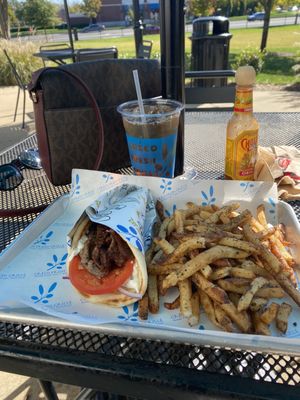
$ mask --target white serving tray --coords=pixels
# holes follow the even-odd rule
[[[156,326],[145,323],[139,323],[138,325],[126,324],[127,323],[113,324],[109,323],[98,325],[68,321],[40,312],[29,307],[17,307],[4,310],[0,310],[0,321],[7,322],[34,325],[45,327],[54,327],[64,329],[71,329],[119,336],[140,338],[198,345],[206,345],[256,351],[261,352],[300,356],[300,338],[288,338],[284,336],[277,337],[235,333],[229,333],[216,330],[203,330],[183,329],[177,330],[173,327]],[[294,256],[298,265],[300,265],[300,226],[296,216],[291,206],[283,202],[278,202],[278,220],[286,226],[287,232],[287,239],[295,244],[293,251]],[[300,325],[300,320],[289,322]],[[290,299],[289,302],[293,303]]]

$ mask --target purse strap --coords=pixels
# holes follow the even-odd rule
[[[31,100],[35,103],[38,103],[39,99],[38,90],[39,80],[44,73],[50,71],[58,71],[63,73],[74,79],[74,80],[84,91],[89,99],[95,114],[99,130],[99,144],[97,156],[95,163],[92,169],[97,170],[99,169],[102,160],[104,149],[104,132],[101,114],[96,100],[94,95],[90,89],[84,81],[76,74],[67,70],[57,67],[45,67],[47,68],[40,69],[33,73],[32,77],[32,81],[28,85],[28,89]]]

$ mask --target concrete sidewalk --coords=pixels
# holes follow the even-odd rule
[[[22,115],[22,92],[21,94],[19,108],[16,122],[13,123],[14,112],[17,95],[17,87],[8,87],[6,88],[0,88],[0,152],[12,146],[16,143],[26,138],[34,132],[33,110],[31,101],[27,93],[26,106],[26,129],[21,129]],[[294,91],[285,91],[272,88],[265,90],[258,88],[254,92],[254,111],[259,112],[300,112],[300,92]],[[0,400],[36,400],[45,398],[36,380],[28,377],[0,372]],[[75,398],[80,389],[74,386],[57,384],[56,387],[60,400],[71,400]],[[219,397],[203,395],[203,400],[221,399]],[[233,397],[225,397],[228,399]]]

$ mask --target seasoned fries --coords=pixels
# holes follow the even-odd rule
[[[270,335],[270,325],[274,324],[281,333],[286,333],[288,325],[288,318],[293,308],[287,303],[278,304],[270,300],[290,296],[300,307],[300,292],[296,288],[294,270],[295,262],[287,247],[284,227],[280,226],[273,227],[268,224],[263,204],[258,207],[256,218],[248,209],[238,213],[239,203],[233,203],[222,207],[210,206],[199,206],[190,202],[186,204],[186,209],[177,209],[174,214],[165,218],[163,205],[159,201],[156,206],[160,221],[160,225],[152,244],[146,255],[146,260],[149,278],[147,293],[139,303],[139,318],[147,319],[148,312],[159,313],[159,297],[166,295],[171,287],[177,293],[171,302],[164,302],[164,308],[168,310],[179,310],[190,326],[197,326],[202,318],[201,309],[215,326],[228,332],[239,332]]]
[[[153,275],[149,275],[148,278],[148,301],[149,311],[154,314],[158,313],[159,309],[159,301],[158,292],[157,277]]]
[[[192,313],[188,320],[189,325],[192,326],[199,324],[200,318],[200,305],[199,296],[198,292],[194,292],[191,298]]]
[[[173,301],[174,302],[169,303],[165,302],[164,305],[164,307],[170,310],[178,309],[180,306],[180,296],[176,297]],[[200,307],[199,309],[199,316],[200,314]]]
[[[263,322],[269,325],[272,321],[276,318],[279,307],[280,306],[276,303],[272,303],[261,313],[260,318]]]
[[[191,317],[192,313],[192,303],[191,299],[192,295],[192,290],[191,281],[187,279],[186,280],[179,282],[178,287],[179,287],[180,297],[180,311],[183,316],[187,318]]]
[[[276,320],[276,325],[279,331],[283,332],[281,333],[286,333],[288,325],[288,318],[292,310],[292,309],[291,305],[286,303],[282,303],[279,308],[277,313]]]
[[[242,311],[247,309],[249,306],[254,296],[260,288],[262,288],[266,283],[267,285],[267,280],[261,277],[258,277],[253,280],[250,286],[250,288],[240,299],[237,307],[238,311]]]

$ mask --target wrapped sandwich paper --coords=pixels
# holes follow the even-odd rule
[[[145,251],[151,243],[152,228],[156,218],[155,204],[149,189],[124,184],[113,189],[102,195],[85,210],[68,235],[68,267],[71,259],[85,252],[86,264],[95,277],[101,274],[100,266],[106,271],[116,266],[116,262],[122,263],[129,257],[134,256],[134,268],[128,283],[123,286],[104,294],[86,294],[80,293],[81,297],[85,298],[94,303],[107,304],[115,307],[130,304],[143,296],[147,288],[147,269],[145,259]],[[90,238],[85,234],[90,233]]]
[[[258,157],[255,168],[255,180],[260,181],[276,182],[278,189],[278,197],[283,200],[288,201],[300,200],[300,152],[295,146],[274,146],[270,147],[258,147]]]
[[[68,276],[67,266],[68,248],[72,242],[67,243],[67,237],[84,212],[92,219],[114,229],[143,255],[151,240],[151,231],[155,218],[155,201],[159,200],[163,203],[166,216],[170,216],[176,209],[185,208],[188,201],[201,205],[216,205],[220,206],[237,201],[241,203],[241,210],[247,208],[255,214],[257,205],[264,204],[268,221],[273,224],[277,224],[277,186],[270,182],[250,182],[207,180],[189,179],[179,177],[172,179],[121,175],[98,171],[73,170],[71,193],[60,198],[49,207],[0,255],[0,309],[10,311],[14,307],[28,307],[73,322],[89,324],[118,323],[157,327],[182,331],[217,330],[202,313],[199,325],[190,328],[178,310],[166,310],[162,303],[173,301],[177,296],[176,288],[169,291],[165,297],[161,299],[161,306],[158,314],[149,314],[148,320],[143,322],[138,320],[138,302],[119,308],[101,304],[93,304],[79,294],[72,286]],[[290,323],[286,336],[295,337],[300,336],[300,324]],[[291,322],[300,318],[298,309],[294,307],[290,318]],[[279,336],[275,329],[273,334]]]

